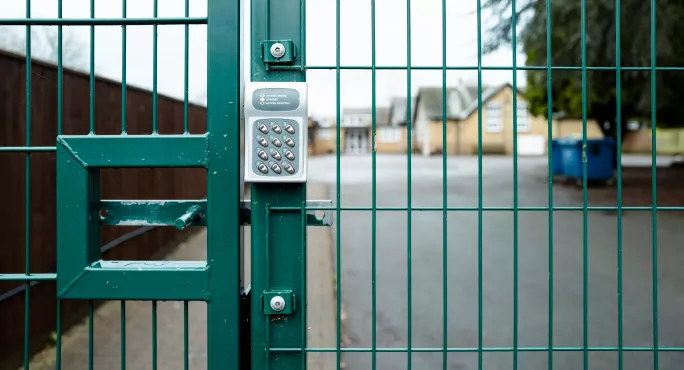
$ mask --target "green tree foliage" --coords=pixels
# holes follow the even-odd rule
[[[582,64],[581,0],[519,0],[516,5],[517,47],[521,47],[527,56],[527,65],[547,66],[547,4],[550,4],[551,24],[551,63],[554,67],[575,67],[552,72],[552,89],[553,113],[562,112],[566,117],[582,118],[582,86],[581,71],[577,70]],[[621,0],[620,10],[621,78],[621,107],[623,127],[630,120],[650,121],[651,113],[651,0]],[[584,39],[586,43],[586,65],[590,67],[616,67],[616,0],[586,0],[586,33]],[[684,67],[684,2],[680,0],[656,0],[656,65],[660,67]],[[593,70],[587,71],[587,116],[601,123],[606,135],[615,135],[617,127],[616,117],[617,101],[616,70]],[[684,105],[679,101],[684,95],[684,71],[671,71],[656,72],[657,105],[656,110],[658,126],[684,126]],[[497,20],[490,28],[484,44],[485,53],[511,44],[513,25],[512,0],[485,0],[483,7],[485,11],[495,15]],[[547,73],[543,71],[529,71],[527,75],[526,97],[534,114],[547,115]]]

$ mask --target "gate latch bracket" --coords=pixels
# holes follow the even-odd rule
[[[296,50],[294,41],[290,40],[265,40],[261,44],[262,48],[261,52],[264,63],[269,64],[283,64],[292,63],[297,59]]]
[[[288,315],[293,313],[296,308],[295,305],[295,294],[290,290],[282,290],[280,291],[264,291],[262,295],[262,310],[265,315]]]

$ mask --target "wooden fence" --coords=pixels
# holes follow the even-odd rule
[[[30,182],[27,176],[27,157],[25,153],[0,151],[0,202],[2,209],[0,220],[0,273],[24,273],[27,262],[32,273],[56,272],[55,224],[55,206],[56,192],[54,151],[36,152],[30,155]],[[25,299],[29,297],[30,334],[31,352],[45,344],[56,323],[56,295],[54,282],[44,282],[31,286],[28,295],[24,284],[0,282],[0,370],[20,364],[24,346]],[[130,169],[102,170],[101,175],[102,199],[197,199],[206,197],[206,171],[202,169],[170,169]],[[26,146],[26,59],[22,56],[0,52],[0,147]],[[158,258],[170,248],[189,234],[166,227],[140,229],[135,227],[103,227],[101,243],[110,248],[105,254],[105,259],[146,260]],[[31,69],[31,94],[30,145],[54,147],[58,128],[58,78],[56,65],[33,61]],[[90,122],[90,75],[65,69],[63,75],[63,134],[88,134]],[[94,126],[96,134],[120,134],[122,125],[122,84],[102,78],[95,78],[94,111]],[[152,130],[152,93],[128,86],[126,104],[127,133],[132,134],[149,134]],[[158,128],[160,134],[182,133],[184,122],[184,102],[158,95]],[[87,302],[69,301],[61,303],[63,330],[82,317]],[[190,104],[188,113],[190,133],[204,133],[206,129],[206,108]],[[30,194],[28,225],[26,191]],[[25,254],[27,234],[30,253]]]

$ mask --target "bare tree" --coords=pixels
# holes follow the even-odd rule
[[[59,36],[57,27],[40,27],[36,26],[31,28],[31,57],[53,63],[57,63],[59,52]],[[87,57],[87,49],[77,35],[75,29],[64,26],[62,34],[62,60],[64,67],[80,70],[85,70],[88,68]],[[0,49],[23,55],[26,55],[26,33],[24,27],[0,26]]]

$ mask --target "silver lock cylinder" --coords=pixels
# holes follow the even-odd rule
[[[282,58],[285,54],[286,50],[284,45],[281,43],[275,43],[271,46],[270,51],[271,55],[275,58]]]
[[[282,311],[285,307],[285,301],[283,297],[279,296],[275,296],[271,299],[270,304],[270,306],[272,310],[278,312]]]

